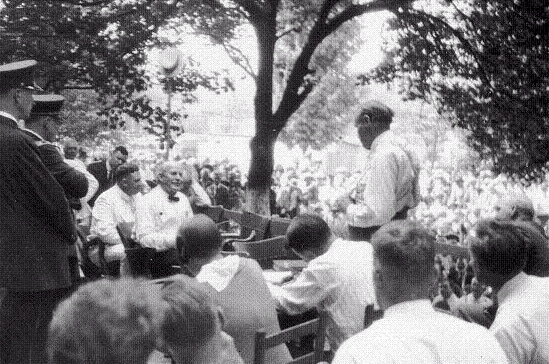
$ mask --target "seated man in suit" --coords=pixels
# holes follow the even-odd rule
[[[181,192],[183,181],[191,179],[187,170],[183,169],[178,162],[164,162],[157,169],[156,179],[159,184],[155,187],[137,203],[135,234],[136,239],[139,244],[156,250],[151,267],[151,275],[156,278],[170,275],[174,273],[172,266],[179,264],[176,248],[176,238],[178,229],[182,223],[194,215],[187,197]]]
[[[99,183],[99,187],[95,195],[89,200],[89,205],[93,207],[94,204],[99,195],[114,185],[113,174],[114,170],[120,165],[126,163],[128,156],[128,150],[123,146],[116,146],[111,153],[108,159],[88,164],[88,171],[96,178]]]
[[[101,194],[97,199],[92,212],[92,221],[90,233],[100,238],[106,244],[105,253],[106,262],[121,261],[121,273],[124,274],[128,272],[128,268],[125,261],[124,247],[116,228],[120,224],[133,225],[135,222],[135,214],[137,201],[142,197],[140,193],[143,189],[139,168],[136,164],[130,163],[126,163],[117,168],[114,174],[115,185]],[[99,266],[98,252],[98,248],[94,247],[89,253],[91,261]]]

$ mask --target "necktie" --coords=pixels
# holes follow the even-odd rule
[[[171,201],[175,202],[179,201],[179,197],[175,196],[175,194],[173,195],[168,195],[168,200]]]

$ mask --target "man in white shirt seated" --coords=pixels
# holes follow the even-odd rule
[[[372,275],[373,254],[371,245],[366,242],[345,241],[333,236],[327,224],[321,217],[310,214],[300,214],[291,221],[286,234],[289,247],[299,256],[308,263],[307,267],[291,282],[279,286],[270,284],[271,293],[277,302],[277,306],[290,314],[299,314],[314,308],[328,313],[327,337],[331,350],[335,351],[343,341],[362,330],[364,326],[364,318],[366,306],[375,303]]]
[[[181,191],[184,182],[191,179],[189,172],[176,162],[164,162],[157,169],[156,179],[159,184],[155,187],[138,202],[137,207],[135,234],[137,242],[142,246],[152,248],[156,250],[151,267],[151,275],[155,278],[167,276],[175,273],[173,266],[179,264],[176,248],[176,237],[178,229],[184,221],[194,215],[187,197]]]
[[[529,260],[529,248],[532,244],[532,239],[536,234],[536,228],[526,222],[490,220],[481,220],[473,230],[473,236],[468,238],[469,247],[473,261],[473,268],[479,281],[488,285],[496,292],[499,306],[493,323],[490,328],[506,353],[510,363],[528,363],[545,364],[549,363],[549,336],[548,332],[549,318],[549,278],[538,277],[524,273],[524,269]]]
[[[124,247],[116,228],[120,223],[131,227],[135,222],[135,214],[137,201],[142,197],[140,193],[144,187],[141,178],[139,168],[136,164],[130,163],[119,166],[114,173],[114,177],[115,185],[104,192],[96,199],[92,212],[92,221],[90,233],[100,238],[106,244],[105,253],[106,262],[121,261],[121,271],[124,275],[128,270],[127,264],[125,260]],[[89,253],[90,258],[94,264],[99,265],[98,252],[98,248],[94,247]]]
[[[396,220],[383,226],[371,237],[374,253],[374,285],[378,303],[384,311],[384,317],[374,323],[368,328],[343,343],[334,358],[332,364],[383,363],[506,363],[506,357],[498,343],[488,330],[478,325],[466,322],[449,314],[435,311],[428,298],[428,290],[436,276],[433,264],[435,253],[435,238],[419,223],[407,220]]]

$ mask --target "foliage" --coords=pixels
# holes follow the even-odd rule
[[[101,132],[108,129],[107,122],[98,116],[99,109],[97,106],[98,96],[93,90],[68,90],[62,93],[66,100],[61,116],[63,123],[60,128],[60,137],[71,137],[80,142],[91,140],[95,140]]]
[[[324,41],[318,48],[311,61],[315,70],[314,77],[317,85],[301,106],[289,119],[286,125],[281,132],[279,139],[285,142],[290,147],[297,144],[303,151],[309,147],[319,150],[340,138],[345,130],[349,120],[348,114],[358,102],[354,77],[349,74],[346,67],[352,56],[358,50],[359,42],[359,23],[355,20],[351,20]],[[275,87],[278,86],[278,90],[283,90],[286,81],[286,77],[291,71],[290,67],[292,61],[301,50],[305,40],[302,33],[291,32],[279,40],[281,44],[275,53]],[[274,96],[281,96],[281,91]]]
[[[175,17],[180,22],[189,18],[186,14],[196,13],[204,9],[204,16],[208,15],[209,8],[193,2],[134,0],[32,0],[28,1],[6,0],[0,12],[1,63],[27,58],[38,59],[40,82],[47,91],[59,93],[63,90],[92,90],[98,94],[97,112],[112,129],[123,126],[127,116],[147,126],[148,130],[163,137],[169,141],[173,136],[165,132],[167,115],[166,109],[153,105],[144,92],[156,84],[165,85],[166,81],[158,78],[157,72],[146,69],[147,55],[151,49],[171,46],[173,42],[162,35],[161,30],[174,28],[170,20]],[[221,91],[232,89],[229,79],[218,73],[209,74],[199,70],[189,58],[183,73],[173,79],[171,87],[187,102],[193,101],[192,92],[201,87]],[[169,127],[176,133],[183,132],[175,123]],[[170,118],[176,121],[182,116],[175,112]]]
[[[493,161],[496,172],[516,172],[520,174],[533,176],[542,172],[549,159],[549,61],[549,4],[544,0],[456,0],[418,3],[412,8],[403,8],[389,26],[395,42],[387,44],[388,60],[373,73],[362,76],[365,82],[372,80],[387,82],[398,80],[406,97],[434,102],[441,113],[451,113],[455,124],[470,131],[469,141],[482,157]]]

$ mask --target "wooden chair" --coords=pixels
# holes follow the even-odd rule
[[[255,338],[254,359],[254,364],[265,364],[265,356],[268,349],[293,340],[297,340],[307,335],[314,335],[314,351],[294,359],[288,364],[314,364],[322,362],[324,349],[326,322],[326,313],[321,313],[318,318],[306,322],[283,330],[277,333],[268,335],[264,330],[259,330],[256,334]]]
[[[222,206],[220,205],[212,205],[214,206],[209,206],[205,209],[204,214],[211,218],[216,224],[223,223],[229,219],[224,217],[224,210]]]
[[[151,276],[150,263],[155,250],[151,248],[145,248],[138,244],[135,240],[130,238],[121,226],[117,225],[116,229],[122,241],[129,266],[131,275],[134,277],[143,277],[150,278]]]
[[[231,236],[226,234],[222,234],[224,241],[224,250],[234,250],[234,242],[249,242],[263,239],[267,237],[270,221],[269,217],[264,216],[250,212],[246,211],[239,213],[241,214],[240,229],[238,236]],[[224,209],[224,213],[228,211]]]
[[[269,232],[269,236],[272,237],[278,236],[285,235],[288,227],[291,221],[291,219],[277,217],[273,216],[270,221]]]
[[[267,269],[272,268],[272,261],[276,259],[301,259],[291,251],[286,248],[286,236],[279,236],[277,237],[269,238],[256,241],[233,241],[232,244],[236,252],[247,252],[251,258],[257,260],[263,269]]]

